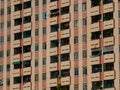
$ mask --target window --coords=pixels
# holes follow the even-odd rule
[[[35,44],[35,51],[39,51],[39,44]]]
[[[79,90],[79,88],[78,84],[75,84],[74,86],[74,90]]]
[[[35,81],[38,81],[39,79],[39,75],[37,74],[35,74]]]
[[[8,73],[10,70],[10,64],[8,64],[6,70]]]
[[[20,76],[18,77],[14,77],[14,84],[17,84],[21,83],[21,77]]]
[[[87,67],[83,67],[83,75],[87,75]]]
[[[45,41],[42,45],[42,49],[45,50],[46,50],[46,43]]]
[[[84,18],[82,20],[82,25],[85,26],[87,25],[87,20],[88,19]]]
[[[26,45],[28,46],[23,46],[23,53],[26,53],[31,51],[31,45]]]
[[[29,31],[24,31],[23,34],[23,38],[26,38],[31,37],[31,30],[27,30]]]
[[[36,68],[39,64],[39,63],[38,59],[35,59],[35,66]]]
[[[118,15],[119,13],[118,17],[119,16],[120,19],[120,11],[119,9]]]
[[[7,7],[7,14],[11,14],[11,7]]]
[[[42,64],[45,65],[46,65],[46,58],[43,58],[42,60]]]
[[[78,20],[74,20],[74,28],[78,28]]]
[[[24,24],[32,22],[31,21],[31,16],[27,16],[23,18],[23,22]]]
[[[42,80],[46,80],[46,73],[42,73]]]
[[[77,76],[78,76],[79,73],[78,68],[75,68],[74,71],[74,75]]]
[[[39,29],[35,29],[35,36],[38,36],[39,34]]]
[[[74,52],[74,60],[78,60],[78,52]]]
[[[78,36],[74,36],[74,44],[77,44],[78,42]]]
[[[83,50],[83,54],[82,52],[83,55],[83,58],[87,58],[87,50]]]
[[[3,65],[0,65],[0,72],[3,72]]]
[[[10,49],[8,49],[7,52],[7,57],[11,56],[10,55]]]
[[[3,44],[4,42],[4,37],[2,35],[0,38],[0,44]]]
[[[39,0],[35,0],[35,6],[38,6],[39,4]]]
[[[6,85],[10,85],[10,79],[8,77],[6,80]]]
[[[22,48],[21,47],[18,47],[14,48],[14,55],[22,53]]]
[[[43,12],[42,15],[42,20],[45,20],[46,18],[46,12]]]
[[[35,21],[39,21],[39,15],[37,13],[35,16]]]
[[[14,6],[14,10],[17,11],[22,10],[22,4],[17,4]]]
[[[0,29],[1,31],[4,27],[4,23],[0,23]]]
[[[23,63],[23,68],[26,68],[31,66],[31,60],[27,60],[23,61],[22,65]]]
[[[43,1],[43,5],[46,4],[46,0],[41,0]]]
[[[18,32],[20,33],[15,33],[14,36],[14,40],[17,40],[22,39],[22,32]]]
[[[23,7],[25,9],[32,7],[31,6],[31,1],[26,1],[28,2],[24,2]]]
[[[43,27],[43,35],[46,35],[46,27]]]
[[[82,4],[82,11],[86,11],[86,2],[85,2],[83,3]]]
[[[11,26],[11,22],[9,21],[7,21],[7,28],[10,28]]]
[[[87,90],[87,83],[84,83],[83,86],[83,90]]]
[[[0,58],[3,58],[3,51],[0,51]]]
[[[3,16],[4,14],[4,9],[2,9],[4,8],[0,9],[0,16]]]
[[[74,12],[78,12],[78,4],[74,4]]]
[[[58,61],[58,55],[53,55],[55,56],[50,56],[50,63],[57,63]]]
[[[0,79],[0,86],[3,86],[3,81],[4,80]]]
[[[83,35],[82,36],[82,41],[84,44],[87,40],[87,35],[85,34]]]

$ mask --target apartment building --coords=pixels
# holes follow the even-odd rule
[[[119,73],[120,65],[119,55],[120,51],[120,26],[120,19],[120,0],[0,0],[0,90],[120,90],[120,71]]]

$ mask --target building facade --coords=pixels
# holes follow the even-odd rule
[[[120,50],[120,26],[120,19],[120,0],[0,0],[0,90],[120,90],[120,71],[119,73],[120,65],[120,54],[119,56]]]

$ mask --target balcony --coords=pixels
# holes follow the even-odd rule
[[[107,46],[114,45],[114,37],[106,37],[108,38],[104,38],[104,43],[103,41],[104,44],[102,45]]]
[[[107,3],[109,4],[105,4],[103,8],[104,9],[103,12],[105,13],[109,12],[113,12],[114,8],[114,3]]]
[[[20,47],[20,40],[17,40],[13,41],[13,48],[18,47]]]
[[[26,24],[24,24],[24,31],[28,30],[32,30],[32,23],[30,22]]]
[[[61,69],[69,69],[70,67],[70,61],[63,61],[65,62],[61,62]]]
[[[23,58],[23,60],[31,60],[32,56],[32,53],[30,52],[26,53],[24,53]]]
[[[61,0],[61,7],[69,6],[70,4],[70,0]]]
[[[21,12],[19,11],[17,11],[13,13],[13,18],[15,19],[16,18],[20,18]]]
[[[65,14],[61,16],[61,22],[66,22],[70,21],[70,14]]]
[[[19,61],[20,59],[20,54],[15,55],[13,57],[13,61]]]
[[[95,6],[97,7],[92,7],[90,12],[91,14],[91,16],[98,15],[99,13],[99,6]]]
[[[97,64],[100,64],[100,57],[99,56],[97,57],[91,57],[91,61],[90,59],[91,65]]]
[[[107,29],[114,28],[114,20],[112,19],[113,20],[104,21],[104,29]]]
[[[57,79],[50,79],[49,83],[50,82],[49,84],[50,86],[51,87],[57,86]]]
[[[57,5],[58,2],[56,1],[52,2],[49,3],[49,8],[50,10],[57,9],[58,6]]]
[[[20,0],[13,0],[13,4],[16,5],[14,4],[19,4],[20,2]]]
[[[13,84],[13,85],[12,89],[15,90],[20,90],[20,84]]]
[[[62,77],[61,80],[61,85],[70,85],[71,81],[71,80],[70,76],[66,77]]]
[[[23,75],[31,75],[32,71],[31,67],[26,67],[28,68],[23,68]]]
[[[52,40],[58,39],[57,38],[57,32],[53,32],[51,33],[50,34],[49,39]]]
[[[50,26],[51,25],[57,24],[57,20],[58,22],[57,17],[51,17],[49,21],[50,22]]]
[[[28,82],[24,84],[23,89],[24,90],[31,90],[32,88],[31,84],[33,83],[30,82]]]
[[[97,40],[92,40],[91,43],[91,48],[96,48],[100,47],[100,43],[99,39]]]
[[[14,77],[20,76],[20,69],[15,69],[17,70],[13,70],[13,77]]]
[[[113,54],[107,54],[105,55],[104,56],[104,63],[114,62],[115,58],[115,55]]]
[[[99,22],[95,22],[97,23],[94,23],[90,25],[91,27],[90,28],[91,32],[94,32],[99,30]]]
[[[32,43],[31,37],[29,38],[24,38],[23,41],[23,45],[31,45],[31,41]]]
[[[57,55],[58,48],[56,47],[54,48],[50,48],[49,52],[50,56],[55,55]]]
[[[56,71],[58,66],[57,65],[59,64],[55,63],[51,63],[49,67],[50,71]]]
[[[69,53],[71,48],[70,49],[70,45],[63,45],[65,46],[61,46],[61,54],[64,53]]]
[[[115,79],[115,71],[105,71],[104,74],[104,79],[107,80],[111,79]]]
[[[70,30],[68,29],[64,30],[62,30],[61,33],[61,38],[71,37],[70,36]]]
[[[93,73],[95,74],[91,74],[91,81],[99,81],[100,79],[100,73]]]
[[[24,9],[24,13],[22,14],[25,16],[30,16],[32,13],[32,9],[30,8],[26,8],[28,9]]]
[[[17,33],[20,32],[20,27],[21,29],[20,25],[16,25],[18,26],[14,26],[13,29],[13,33]]]

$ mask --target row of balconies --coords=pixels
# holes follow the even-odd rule
[[[60,16],[61,18],[60,19],[61,23],[70,21],[70,14],[68,13],[69,14],[65,14]],[[51,25],[57,24],[59,19],[57,18],[59,17],[51,17],[49,21],[50,22],[50,26]]]
[[[49,4],[49,8],[50,10],[57,9],[59,5],[58,6],[58,1],[57,0],[53,2],[50,2]],[[69,6],[70,4],[70,0],[61,0],[61,7]]]
[[[92,73],[91,76],[91,81],[100,81],[101,78],[104,78],[104,80],[113,79],[115,79],[116,75],[115,77],[115,71],[113,70],[111,71],[106,71],[103,73],[104,72]]]
[[[103,5],[103,11],[104,13],[111,12],[114,10],[114,3],[111,3]],[[95,6],[97,7],[92,7],[90,13],[91,17],[92,16],[96,15],[100,13],[100,6]]]
[[[71,80],[70,76],[66,76],[68,77],[61,77],[61,85],[70,85],[71,81]],[[58,86],[58,79],[57,78],[55,79],[50,79],[50,81],[49,82],[51,83],[49,83],[50,87],[54,87]]]
[[[103,27],[101,28],[106,29],[114,28],[114,20],[113,19],[111,20],[105,21],[102,23],[99,22],[91,24],[90,29],[91,32],[94,32],[99,30],[99,28]],[[100,27],[100,23],[102,26]]]
[[[101,42],[100,39],[94,40],[91,41],[91,48],[96,48],[100,47],[100,43],[103,43],[103,46],[107,46],[114,45],[114,37],[106,37],[108,38],[103,38]]]
[[[114,53],[112,54],[105,54],[103,58],[104,59],[104,63],[113,62],[115,61],[115,57]],[[91,57],[90,61],[91,63],[91,65],[98,64],[100,64],[100,56],[96,56],[98,57]]]
[[[59,66],[58,63],[54,63],[50,64],[49,69],[50,71],[54,71],[58,70],[59,67],[61,67],[61,69],[69,69],[71,65],[70,62],[71,61],[66,61],[59,63]]]

